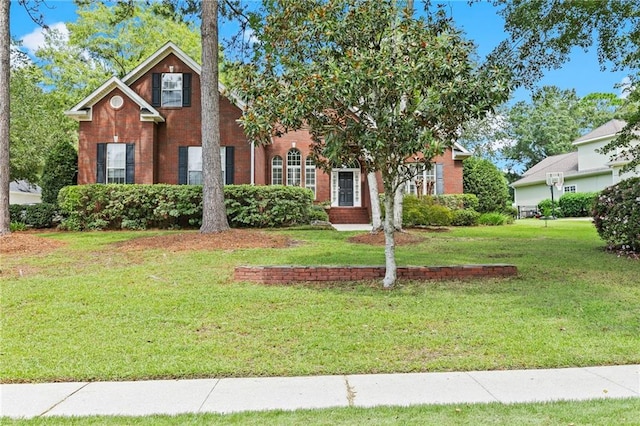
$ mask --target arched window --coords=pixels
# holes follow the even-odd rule
[[[283,159],[279,156],[275,156],[272,160],[272,172],[271,185],[283,185]]]
[[[314,200],[316,195],[316,169],[314,161],[308,157],[305,162],[305,187],[312,190],[314,194]]]
[[[292,186],[301,186],[301,164],[302,164],[300,151],[297,149],[290,149],[287,154],[287,162],[286,166],[287,172],[287,180],[286,184]]]

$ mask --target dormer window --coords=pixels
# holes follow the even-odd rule
[[[182,107],[186,107],[191,105],[191,73],[152,73],[152,106],[171,108]]]

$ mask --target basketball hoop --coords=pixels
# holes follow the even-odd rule
[[[550,187],[555,185],[558,190],[561,190],[564,182],[563,172],[548,172],[550,173],[546,173],[546,182],[547,186],[551,186]]]

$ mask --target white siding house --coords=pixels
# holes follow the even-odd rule
[[[621,152],[613,162],[608,154],[603,154],[598,151],[617,136],[626,124],[624,121],[614,119],[575,140],[572,145],[578,149],[573,152],[548,157],[532,167],[523,174],[522,178],[510,184],[514,188],[515,204],[519,210],[526,210],[537,205],[542,199],[551,198],[551,189],[546,183],[546,174],[554,172],[562,172],[564,176],[564,183],[559,191],[555,186],[551,187],[556,200],[566,192],[592,192],[599,191],[624,179],[634,176],[640,176],[640,170],[622,174],[621,169],[627,162]]]
[[[26,181],[21,180],[21,181],[10,181],[9,204],[36,204],[41,202],[41,189],[38,185],[33,185]]]

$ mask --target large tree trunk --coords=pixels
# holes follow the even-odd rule
[[[395,228],[393,218],[393,214],[395,201],[393,196],[385,196],[385,211],[387,212],[385,215],[384,231],[385,237],[385,261],[386,267],[385,276],[383,280],[383,288],[390,288],[395,284],[397,277],[397,267],[395,259]],[[385,190],[385,194],[391,194],[395,191],[389,191]]]
[[[0,0],[0,235],[10,234],[9,199],[10,169],[9,155],[10,133],[10,28],[9,21],[10,0]]]
[[[201,1],[202,15],[201,29],[202,47],[202,62],[201,77],[202,129],[203,217],[200,232],[205,233],[221,232],[229,229],[224,201],[224,195],[220,149],[219,111],[218,72],[218,27],[217,23],[218,1],[214,0]]]
[[[372,222],[372,233],[376,233],[383,229],[383,226],[381,216],[381,209],[380,202],[379,193],[376,174],[375,172],[369,172],[367,176],[370,198]]]

